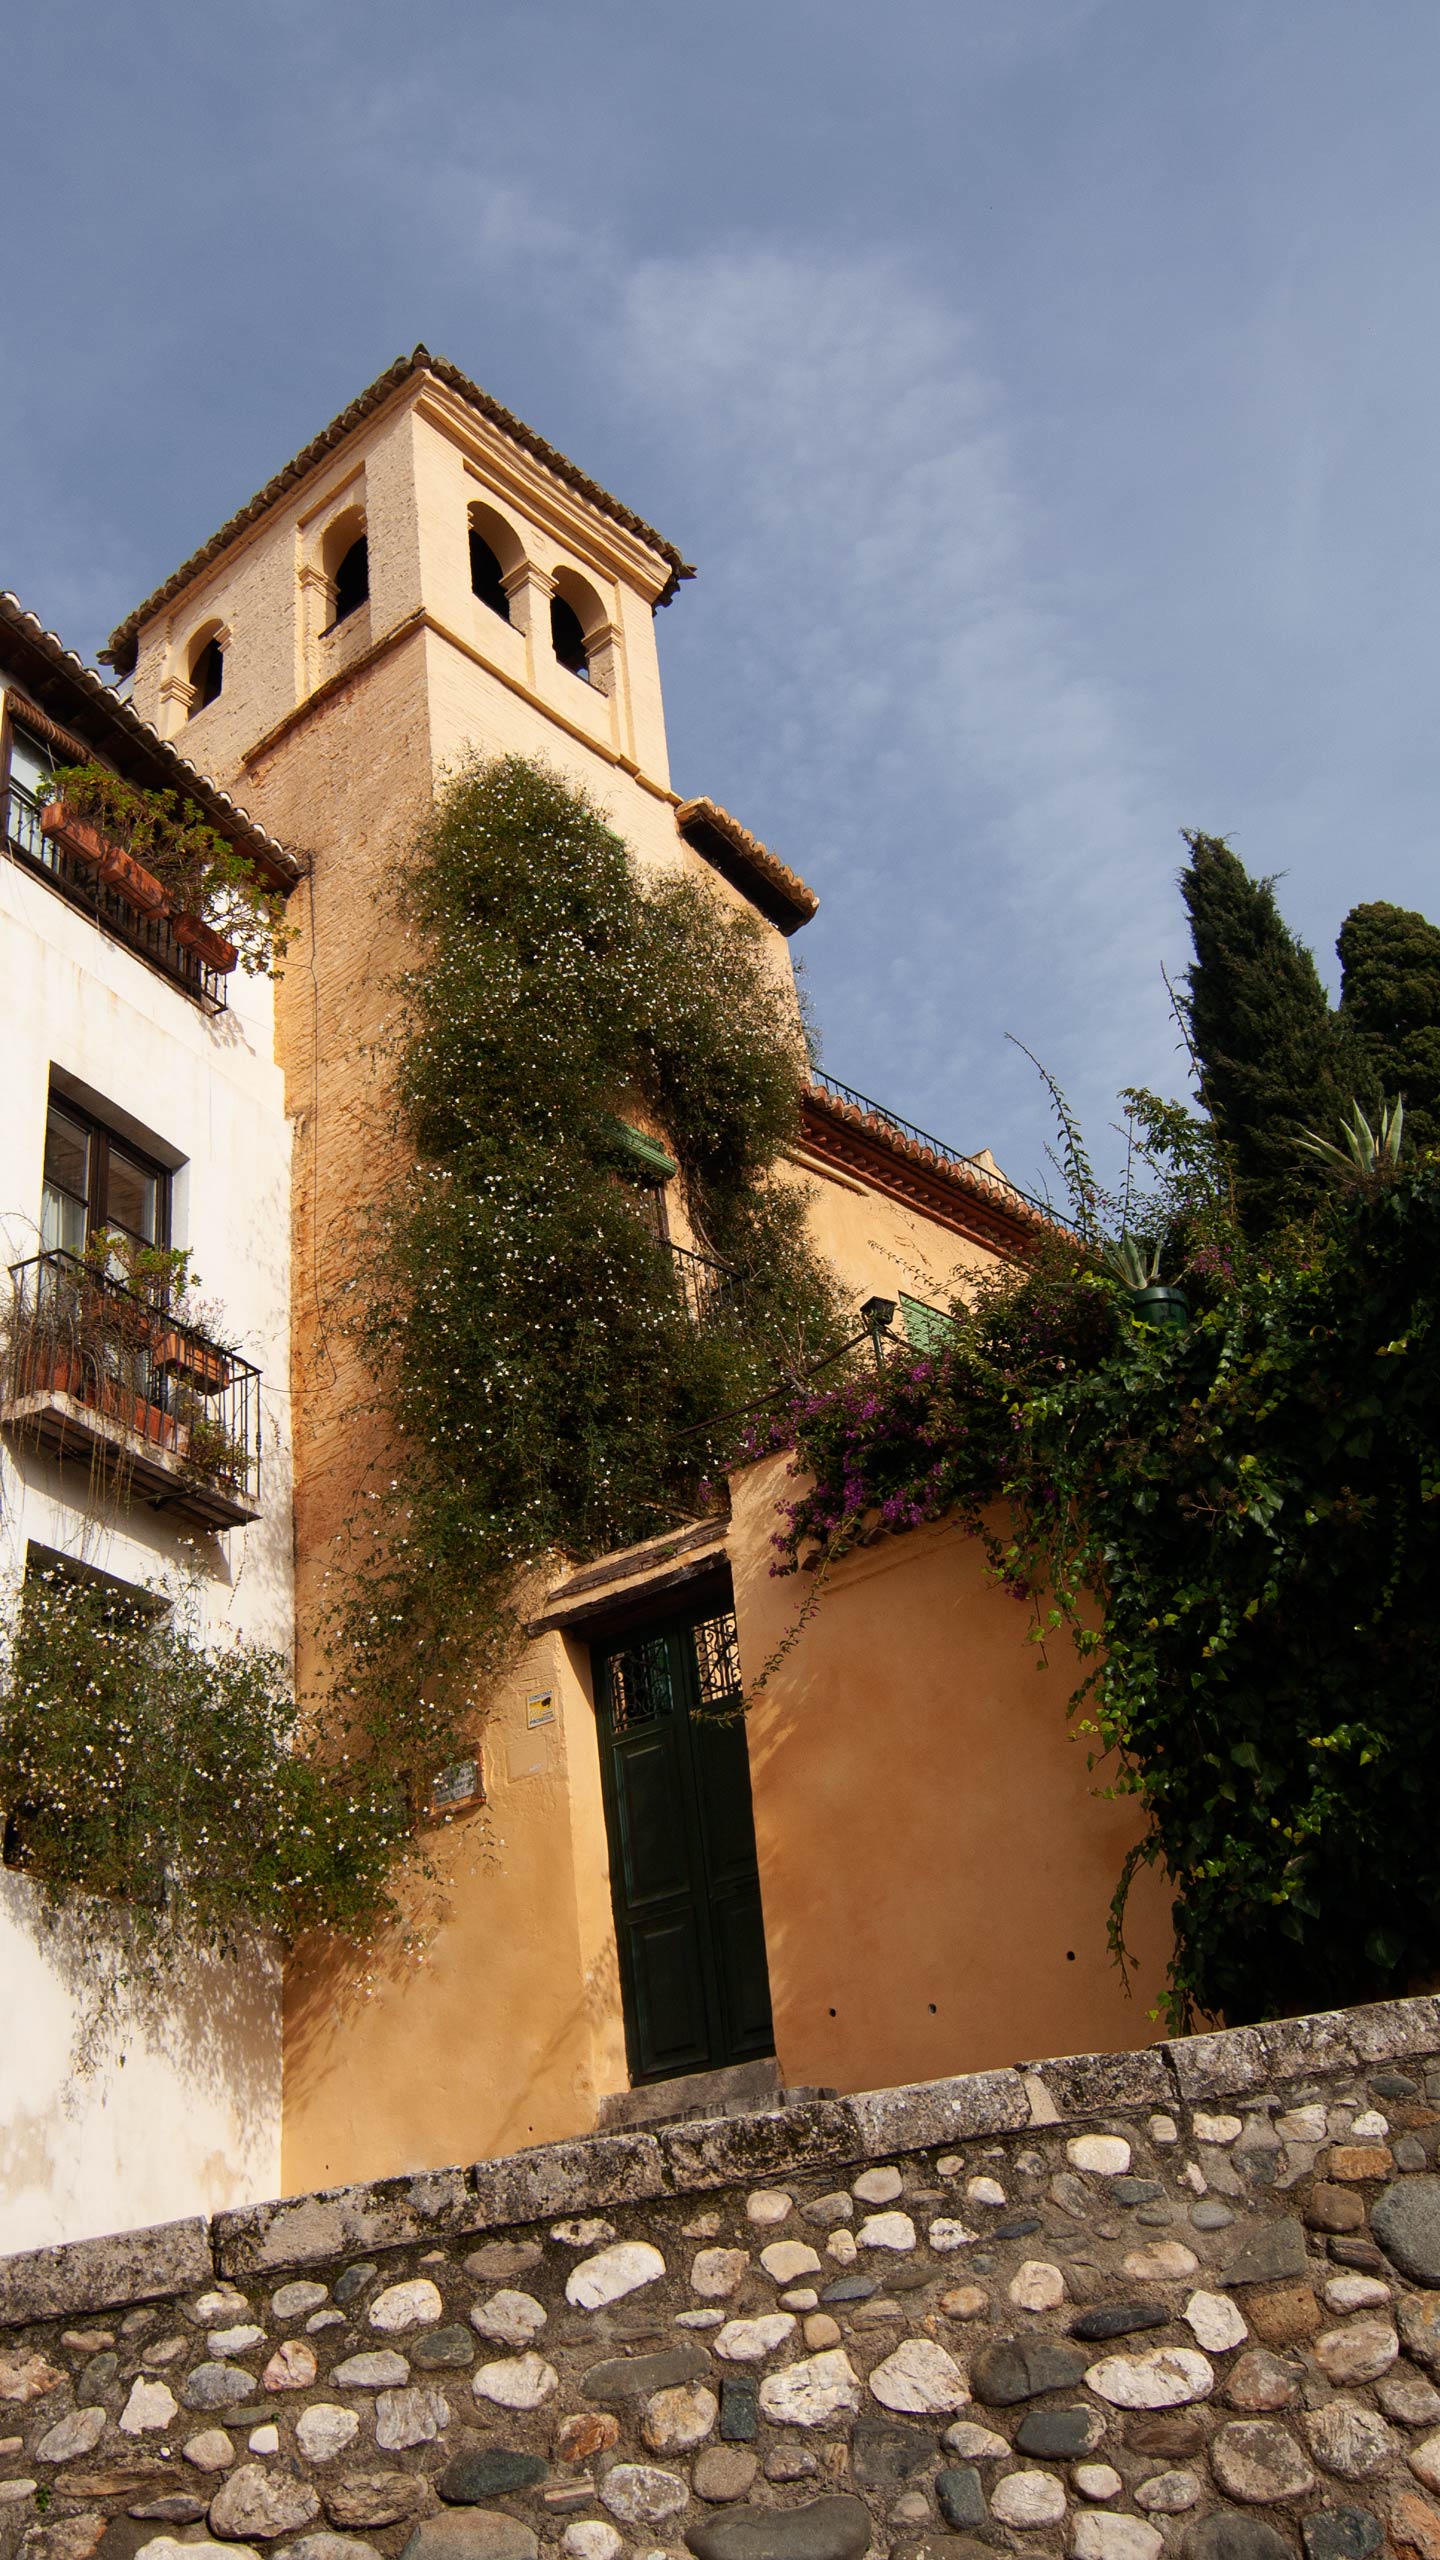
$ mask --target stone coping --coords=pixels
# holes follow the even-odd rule
[[[509,2157],[269,2201],[220,2213],[0,2258],[0,2327],[177,2296],[210,2280],[307,2267],[348,2254],[405,2247],[418,2240],[456,2237],[612,2205],[697,2194],[810,2168],[846,2166],[991,2134],[1233,2096],[1271,2084],[1440,2051],[1440,1993],[1164,2041],[1138,2050],[1064,2057],[830,2100],[795,2102],[773,2112],[660,2126],[653,2132],[589,2136],[532,2148]]]

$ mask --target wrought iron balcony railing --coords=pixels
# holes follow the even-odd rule
[[[32,870],[115,939],[151,963],[209,1013],[226,1010],[226,979],[176,937],[171,916],[143,914],[100,875],[94,865],[78,859],[61,836],[42,831],[39,802],[13,778],[1,784],[4,848],[22,867]]]
[[[260,1370],[183,1319],[164,1299],[124,1285],[92,1260],[55,1249],[12,1266],[13,1295],[0,1380],[0,1425],[34,1440],[61,1460],[81,1461],[121,1493],[213,1528],[236,1526],[260,1516]]]
[[[863,1114],[945,1166],[964,1171],[971,1181],[1001,1200],[1021,1201],[1053,1225],[1067,1227],[1072,1222],[1047,1199],[1030,1193],[975,1155],[962,1152],[841,1081],[813,1068],[808,1072],[811,1088]]]
[[[682,1296],[692,1320],[698,1323],[710,1321],[738,1307],[740,1286],[739,1277],[729,1266],[694,1250],[670,1242],[669,1247]]]

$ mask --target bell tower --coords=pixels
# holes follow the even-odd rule
[[[420,348],[379,378],[117,630],[107,653],[122,674],[133,672],[134,705],[202,768],[271,810],[298,733],[347,727],[363,702],[360,725],[370,734],[380,692],[389,717],[407,693],[406,744],[419,718],[432,774],[472,751],[542,754],[588,786],[640,851],[675,852],[654,615],[691,571],[673,546],[443,360]],[[286,815],[318,852],[328,812],[308,795],[305,811]],[[330,798],[354,794],[334,771]]]
[[[391,891],[394,870],[442,778],[471,758],[511,753],[545,763],[588,793],[646,869],[697,874],[759,919],[776,975],[791,982],[786,937],[815,910],[812,892],[710,800],[681,801],[670,787],[654,616],[691,572],[675,548],[454,368],[420,348],[380,377],[118,629],[107,650],[143,716],[302,859],[306,874],[290,901],[298,936],[276,990],[276,1039],[293,1133],[291,1234],[296,1670],[302,1695],[321,1685],[326,1604],[364,1533],[367,1492],[392,1474],[385,1422],[346,1322],[359,1220],[409,1169],[390,1106],[384,1065],[405,946]],[[604,1986],[614,1965],[593,1717],[575,1715],[531,1726],[526,1698],[498,1704],[484,1783],[507,1845],[503,1869],[456,1883],[456,1914],[422,2000],[406,1970],[376,2010],[365,2069],[335,2023],[327,1974],[297,1961],[287,1974],[286,2181],[303,2185],[352,2173],[357,2139],[366,2157],[418,2157],[407,2054],[422,2014],[450,2096],[423,2131],[425,2156],[451,2158],[575,2128],[596,2090],[624,2085],[623,2035]],[[350,2122],[356,2074],[369,2090],[363,2128]]]
[[[590,793],[644,864],[694,867],[703,859],[681,835],[669,781],[654,616],[690,571],[676,549],[449,364],[419,348],[380,377],[114,633],[108,652],[144,717],[308,862],[291,906],[300,934],[277,990],[277,1042],[294,1132],[292,1405],[295,1455],[297,1675],[308,1681],[329,1568],[366,1479],[384,1457],[365,1377],[338,1321],[354,1220],[401,1169],[377,1056],[389,1022],[399,952],[389,883],[394,862],[442,776],[471,756],[513,752],[547,762]]]

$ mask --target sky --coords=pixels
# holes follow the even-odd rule
[[[893,0],[409,0],[185,0],[0,2],[11,101],[28,101],[7,197],[0,458],[0,579],[82,654],[398,354],[420,341],[448,356],[677,544],[699,568],[659,623],[674,784],[719,800],[820,892],[820,917],[798,938],[829,1072],[1031,1185],[1045,1177],[1050,1107],[1025,1045],[1057,1080],[1107,1161],[1120,1087],[1186,1085],[1167,988],[1189,956],[1176,885],[1185,826],[1227,834],[1335,979],[1334,936],[1350,904],[1377,897],[1440,914],[1437,886],[1440,413],[1440,9],[1427,0]]]

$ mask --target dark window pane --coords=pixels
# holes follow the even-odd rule
[[[368,544],[365,536],[360,536],[348,549],[339,563],[335,577],[335,602],[334,621],[338,623],[346,618],[368,600]]]
[[[500,560],[483,538],[472,526],[469,536],[471,578],[473,593],[506,622],[510,621],[510,603],[505,590]]]
[[[224,658],[218,642],[213,636],[198,653],[191,672],[191,680],[196,690],[195,710],[205,707],[219,697],[223,686]]]
[[[44,1161],[44,1178],[47,1188],[69,1195],[83,1204],[88,1198],[89,1186],[90,1139],[86,1128],[52,1103],[47,1114]]]
[[[109,1149],[109,1175],[103,1213],[106,1224],[135,1239],[154,1244],[157,1240],[157,1212],[159,1185],[155,1176],[112,1139]]]
[[[730,1611],[700,1624],[694,1630],[697,1682],[701,1705],[712,1708],[736,1703],[742,1695],[736,1618]]]
[[[13,780],[36,801],[43,800],[50,777],[55,767],[55,759],[50,750],[17,726],[11,732],[10,769]]]
[[[612,1722],[616,1733],[627,1731],[669,1713],[674,1703],[669,1650],[664,1637],[642,1643],[610,1658],[609,1673]]]
[[[551,604],[552,643],[557,661],[571,672],[589,681],[588,656],[583,629],[576,611],[563,597],[556,595]]]

